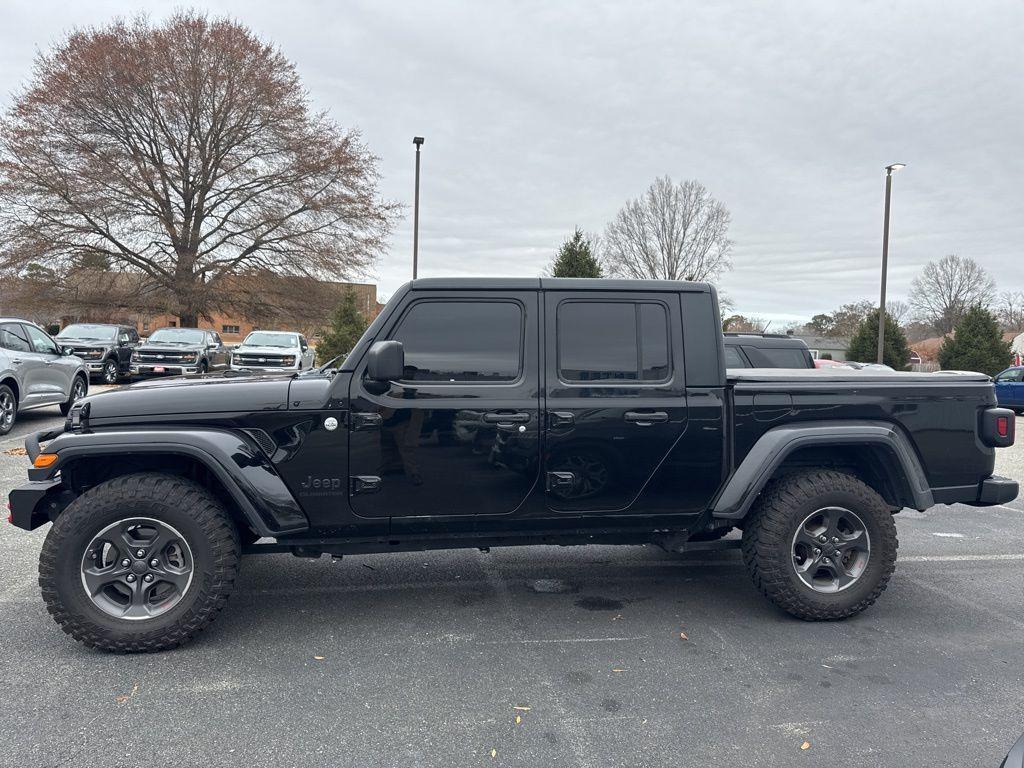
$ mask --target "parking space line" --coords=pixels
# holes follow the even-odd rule
[[[923,555],[899,557],[897,563],[916,562],[967,562],[976,561],[980,562],[991,561],[1017,561],[1024,560],[1024,553],[1007,553],[1003,554],[975,554],[953,555]]]
[[[1022,509],[1001,504],[996,504],[998,505],[993,505],[997,508],[1019,513],[1024,513],[1024,509]]]
[[[919,578],[903,575],[902,579],[910,582],[916,586],[940,596],[944,599],[974,612],[997,618],[1019,629],[1024,629],[1024,622],[1015,617],[1001,611],[977,603],[959,596],[955,593]]]
[[[473,641],[479,645],[504,645],[527,644],[563,644],[586,643],[618,642],[635,641],[642,641],[652,639],[648,634],[644,636],[606,637],[590,638],[569,638],[535,639],[498,640],[490,641]]]

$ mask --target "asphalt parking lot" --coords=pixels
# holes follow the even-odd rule
[[[21,767],[69,765],[484,766],[996,766],[1024,727],[1024,504],[1021,500],[987,510],[960,506],[899,514],[900,558],[891,586],[875,607],[847,622],[812,624],[790,619],[755,593],[736,553],[677,557],[652,547],[524,548],[303,560],[284,555],[248,558],[229,606],[211,628],[186,648],[154,655],[115,656],[89,650],[66,638],[46,614],[36,583],[36,560],[46,529],[31,533],[0,526],[0,607],[5,651],[0,657],[4,720],[0,765]],[[60,423],[56,408],[23,415],[15,433],[0,440],[0,492],[23,480],[27,459],[17,454],[24,433]],[[1024,480],[1024,444],[1001,453],[998,471]]]

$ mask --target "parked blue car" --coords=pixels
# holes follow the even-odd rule
[[[995,377],[995,387],[997,399],[1000,406],[1010,408],[1020,414],[1024,414],[1024,366],[1016,366],[1004,370]]]

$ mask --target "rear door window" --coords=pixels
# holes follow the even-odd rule
[[[619,302],[570,300],[559,305],[557,319],[558,374],[560,379],[567,382],[615,381],[664,382],[671,377],[671,365],[668,332],[668,315],[664,305],[652,302]]]
[[[11,324],[0,325],[0,347],[11,351],[24,352],[30,352],[31,348],[22,328],[19,325]]]

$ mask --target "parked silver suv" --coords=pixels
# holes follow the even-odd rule
[[[73,355],[73,349],[64,349],[36,324],[20,319],[0,318],[0,436],[10,432],[20,411],[50,405],[59,405],[62,413],[66,415],[75,401],[86,395],[88,390],[88,375],[84,361]]]
[[[237,371],[270,372],[291,372],[313,368],[315,354],[303,335],[292,332],[266,331],[253,331],[237,346],[232,350],[230,368]]]

